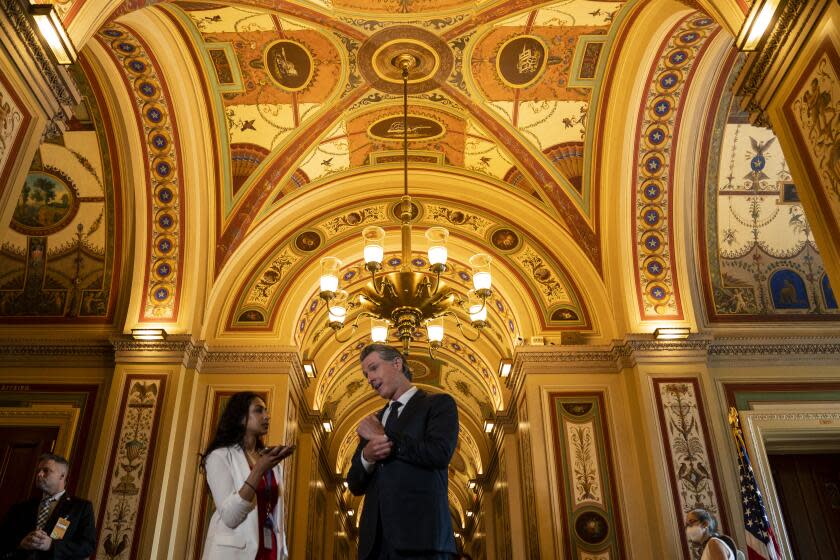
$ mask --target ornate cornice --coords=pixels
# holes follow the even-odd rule
[[[811,0],[789,0],[782,4],[781,11],[770,35],[761,50],[750,55],[741,72],[736,87],[736,95],[743,97],[744,101],[742,108],[749,113],[754,123],[759,126],[770,126],[765,111],[766,107],[757,99],[759,92],[765,84],[769,76],[778,72],[775,66],[782,56],[786,49],[790,47],[789,39],[794,38],[799,34],[794,33],[798,23],[807,21],[815,10],[824,6],[825,2],[815,2]],[[806,7],[810,7],[809,12],[804,16]]]
[[[70,115],[68,110],[80,101],[80,96],[68,72],[54,61],[44,49],[33,25],[20,0],[0,0],[0,7],[5,17],[0,18],[0,28],[8,39],[3,41],[6,49],[15,49],[17,53],[16,59],[18,63],[26,65],[30,72],[36,72],[42,79],[58,106],[53,108],[55,115],[48,110],[49,121],[47,135],[59,133],[57,126],[58,122],[64,122]],[[16,45],[12,44],[15,40],[19,41]],[[53,104],[47,103],[45,108]]]
[[[836,337],[813,337],[809,339],[782,339],[775,341],[771,339],[745,338],[725,339],[718,341],[709,347],[708,353],[710,357],[722,356],[727,357],[795,356],[824,356],[837,357],[840,353],[840,339]]]
[[[29,339],[4,339],[0,344],[0,364],[7,366],[15,365],[20,366],[36,366],[42,364],[60,364],[70,366],[81,366],[85,365],[111,367],[114,361],[113,347],[104,342],[78,343],[66,341],[41,341]]]

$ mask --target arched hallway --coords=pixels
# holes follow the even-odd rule
[[[197,464],[229,395],[246,388],[263,396],[272,414],[269,443],[296,442],[297,449],[284,468],[290,558],[354,558],[362,503],[344,485],[361,419],[384,406],[361,374],[358,354],[371,337],[366,317],[333,333],[319,285],[323,257],[340,258],[339,285],[353,302],[369,283],[360,235],[366,226],[386,231],[381,274],[429,270],[426,231],[439,226],[449,230],[447,267],[439,278],[465,301],[474,294],[471,255],[491,255],[492,293],[486,300],[487,326],[478,331],[462,307],[445,319],[446,336],[432,354],[426,328],[412,331],[409,361],[418,388],[455,397],[460,415],[459,444],[449,468],[449,504],[458,547],[475,558],[695,558],[683,532],[683,514],[700,505],[713,512],[743,550],[747,547],[736,447],[727,419],[734,406],[783,558],[830,557],[830,549],[809,549],[787,486],[803,461],[840,454],[840,311],[831,285],[840,286],[839,6],[831,0],[767,2],[776,11],[757,51],[745,52],[740,35],[765,2],[556,0],[547,2],[432,0],[163,1],[61,0],[54,7],[79,54],[74,65],[61,65],[40,41],[26,0],[7,0],[0,11],[0,221],[0,432],[3,454],[0,484],[20,499],[30,495],[28,473],[43,448],[66,454],[71,462],[70,491],[91,500],[97,515],[97,558],[199,558],[213,504]],[[403,157],[402,85],[389,68],[390,59],[407,49],[422,62],[408,88],[408,158]],[[412,206],[410,252],[403,252],[399,211],[405,161]]]

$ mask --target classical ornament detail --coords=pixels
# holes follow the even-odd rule
[[[671,195],[673,179],[671,168],[674,161],[674,148],[679,131],[679,115],[682,109],[681,102],[693,76],[693,71],[709,39],[721,30],[710,17],[697,13],[684,19],[676,25],[667,41],[662,45],[643,99],[645,104],[640,114],[637,126],[636,186],[633,191],[631,211],[632,237],[635,241],[633,248],[637,269],[635,277],[640,313],[643,319],[682,318],[683,314],[675,270],[673,248],[673,224]]]
[[[75,93],[71,90],[71,86],[61,74],[41,45],[27,15],[23,10],[19,0],[2,0],[2,9],[11,25],[14,33],[23,41],[54,96],[62,106],[72,106],[76,104]],[[60,113],[56,117],[62,121],[68,116]]]
[[[669,465],[669,476],[677,519],[682,519],[687,512],[697,508],[703,508],[720,518],[725,528],[725,512],[720,509],[720,490],[710,450],[707,426],[700,395],[699,385],[694,378],[678,379],[654,379],[653,385],[659,416],[662,439]],[[685,557],[690,559],[692,552],[682,531],[679,531]]]
[[[566,437],[569,444],[569,463],[568,467],[573,475],[573,492],[575,508],[585,502],[593,502],[603,506],[600,484],[600,476],[594,448],[594,426],[592,422],[581,424],[566,422]]]
[[[782,4],[782,10],[767,42],[761,51],[753,56],[754,61],[744,67],[745,76],[736,94],[748,98],[755,94],[763,83],[767,74],[778,57],[780,48],[787,40],[796,21],[801,21],[801,15],[806,6],[811,5],[812,10],[817,8],[820,3],[806,0],[790,0]],[[753,104],[753,109],[762,110],[757,104]]]
[[[148,485],[158,429],[166,379],[165,376],[128,375],[125,382],[116,438],[110,460],[99,522],[101,536],[96,555],[111,560],[133,558],[136,554],[144,504],[148,491]]]
[[[565,558],[579,558],[583,552],[592,552],[612,558],[623,558],[623,538],[618,511],[609,438],[603,392],[588,393],[558,392],[549,394],[549,403],[552,416],[552,433],[558,484],[561,488],[563,518],[567,525],[564,529],[569,536],[565,544]]]
[[[166,85],[154,61],[141,40],[135,37],[129,29],[116,23],[111,23],[99,32],[98,38],[104,48],[110,51],[115,63],[122,71],[130,93],[134,97],[136,117],[144,135],[144,154],[148,191],[147,219],[150,223],[143,303],[141,307],[140,321],[177,321],[180,293],[184,238],[184,206],[179,166],[180,158],[177,148],[177,128],[174,115],[170,108]]]
[[[11,153],[22,124],[24,120],[24,116],[18,103],[10,90],[11,84],[6,81],[4,77],[0,77],[0,176],[4,176],[3,171]]]

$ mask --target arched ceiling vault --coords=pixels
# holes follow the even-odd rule
[[[431,169],[414,171],[409,181],[419,213],[413,234],[413,266],[426,268],[424,230],[435,224],[449,228],[451,269],[443,275],[444,280],[465,293],[471,282],[468,257],[479,251],[494,255],[494,282],[499,297],[491,301],[491,319],[503,327],[497,336],[497,353],[510,353],[518,337],[570,330],[609,335],[613,329],[596,272],[565,233],[529,197],[507,192],[487,191],[484,183],[456,178]],[[286,212],[275,214],[255,231],[214,287],[203,337],[211,341],[247,334],[279,338],[282,344],[295,344],[307,351],[319,346],[319,325],[324,325],[324,306],[317,297],[320,258],[328,254],[339,257],[344,262],[342,286],[352,292],[362,287],[368,274],[361,267],[360,229],[370,224],[386,227],[386,269],[399,266],[399,235],[393,209],[400,194],[400,173],[396,169],[343,179],[343,196],[328,188],[314,187],[291,198]],[[458,199],[436,195],[456,187],[461,193]],[[522,215],[528,215],[531,232],[521,228]],[[537,230],[547,234],[538,240],[532,232]]]

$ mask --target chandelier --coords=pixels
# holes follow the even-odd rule
[[[427,253],[430,266],[426,272],[411,270],[411,233],[412,205],[408,190],[408,80],[410,70],[420,64],[416,55],[403,53],[394,57],[391,62],[401,73],[403,84],[403,193],[399,207],[402,252],[401,267],[397,272],[381,273],[384,254],[385,229],[377,226],[366,227],[362,232],[365,268],[370,274],[370,280],[357,295],[351,298],[346,291],[339,289],[339,276],[342,263],[338,258],[328,256],[321,259],[320,296],[326,302],[328,310],[328,324],[339,342],[347,342],[356,330],[360,317],[371,317],[371,341],[376,342],[400,341],[404,355],[408,355],[413,335],[423,326],[428,337],[430,357],[434,358],[434,350],[441,347],[444,334],[444,317],[452,317],[462,335],[471,342],[477,341],[487,324],[487,299],[492,294],[490,265],[492,257],[483,253],[473,255],[469,260],[472,271],[473,289],[467,298],[447,286],[441,275],[447,268],[447,240],[449,233],[444,227],[430,227],[424,234],[429,243]],[[471,335],[466,332],[456,309],[468,315],[475,334]],[[342,339],[339,333],[345,326],[348,313],[356,315],[348,335]]]

